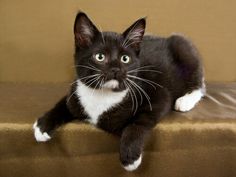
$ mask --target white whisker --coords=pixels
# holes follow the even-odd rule
[[[138,92],[140,96],[141,99],[140,104],[141,105],[143,101],[143,97],[141,93],[139,88],[135,85],[133,83],[129,83],[134,86],[134,87]]]
[[[139,69],[146,69],[146,68],[149,69],[150,67],[155,67],[153,65],[146,65],[146,66],[142,66],[134,69],[136,69],[130,70],[130,71],[134,71]],[[128,71],[129,72],[129,71]]]
[[[101,75],[97,77],[86,87],[90,87],[92,84],[98,80],[100,80],[98,79],[102,76]]]
[[[100,76],[96,76],[96,77],[91,79],[86,82],[85,83],[86,86],[89,82],[90,83],[98,78]]]
[[[140,69],[136,69],[138,70],[133,70],[126,72],[128,73],[141,72],[150,72],[163,73],[160,71],[154,70]]]
[[[132,104],[132,111],[134,111],[134,100],[132,92],[131,92],[129,87],[128,86],[127,81],[124,81],[125,86],[128,90],[128,92],[131,98]]]
[[[97,82],[97,84],[95,86],[91,95],[92,98],[93,95],[95,90],[101,81],[99,81],[99,79],[102,77],[100,76]]]
[[[68,104],[68,103],[71,98],[76,92],[76,90],[68,97],[70,98],[67,98],[66,104]]]
[[[102,84],[104,79],[103,77],[100,83],[99,88],[100,89],[102,89],[102,85],[104,84]]]
[[[83,65],[75,65],[75,67],[81,67],[89,69],[96,71],[102,72],[100,71],[102,70],[96,69],[94,68],[89,66]]]
[[[101,75],[99,74],[93,74],[95,75],[84,76],[86,77],[78,78],[79,79],[74,81],[75,82],[70,83],[70,85],[72,85],[76,83],[78,82],[76,81],[80,80],[81,82],[82,80],[91,78]]]
[[[105,84],[104,78],[104,76],[101,83],[102,94],[102,96],[104,92],[103,91],[104,87],[103,89],[104,82]]]
[[[128,78],[127,77],[127,81],[131,82],[139,88],[142,93],[143,93],[146,98],[148,102],[150,107],[150,111],[152,111],[152,105],[151,104],[149,95],[137,84],[133,81]]]
[[[102,71],[93,65],[89,63],[89,67],[90,66],[95,69],[100,71]]]
[[[94,77],[99,75],[101,74],[93,74],[95,75],[84,76],[86,77],[79,78],[79,80],[82,80]]]
[[[153,81],[139,77],[132,75],[128,75],[130,74],[126,75],[131,78],[137,79],[142,81],[150,85],[155,89],[156,89],[155,85],[161,87],[159,88],[163,88],[164,87],[159,84]]]
[[[74,82],[70,83],[70,85],[72,85],[78,82],[77,81],[76,79]]]
[[[134,101],[135,105],[134,103],[135,107],[134,115],[137,111],[138,107],[138,100],[134,90],[133,89],[131,85],[131,83],[130,85],[128,81],[127,84],[134,96],[135,103]]]

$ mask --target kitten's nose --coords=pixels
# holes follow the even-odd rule
[[[116,73],[120,71],[120,68],[116,67],[115,67],[111,69],[111,72]]]
[[[113,69],[112,67],[107,75],[107,78],[110,79],[117,79],[118,73],[120,72],[120,68],[116,67],[113,67]]]

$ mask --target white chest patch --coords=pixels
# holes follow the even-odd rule
[[[93,124],[97,124],[100,115],[112,108],[121,103],[127,94],[128,90],[126,90],[119,92],[113,92],[111,89],[95,90],[86,86],[82,82],[78,81],[77,83],[76,94],[79,98],[80,102],[84,109],[86,114],[88,115],[90,119],[88,121]]]

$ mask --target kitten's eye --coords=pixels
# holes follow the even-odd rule
[[[101,53],[99,53],[95,55],[95,59],[100,62],[105,60],[105,55]]]
[[[129,63],[130,61],[130,57],[128,55],[125,55],[121,56],[121,62],[125,63]]]

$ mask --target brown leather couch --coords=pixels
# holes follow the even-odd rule
[[[0,177],[30,176],[39,177],[66,177],[88,177],[92,176],[101,177],[130,177],[134,176],[155,177],[236,177],[236,52],[236,15],[235,11],[236,1],[207,1],[151,0],[147,2],[139,0],[135,1],[93,1],[51,0],[33,1],[29,0],[21,1],[14,1],[0,0],[0,7],[0,159]],[[54,105],[56,101],[66,93],[73,79],[73,39],[72,28],[75,14],[79,9],[88,13],[95,23],[101,26],[103,30],[112,30],[120,32],[138,18],[144,16],[148,16],[147,31],[159,35],[166,36],[174,32],[180,32],[190,36],[198,47],[202,55],[205,68],[205,74],[207,82],[207,95],[197,106],[194,110],[187,113],[181,113],[173,112],[162,120],[153,131],[145,149],[143,162],[139,169],[133,172],[127,172],[120,166],[118,153],[119,139],[90,125],[76,122],[67,125],[58,130],[52,140],[46,143],[37,143],[33,136],[32,125],[36,118]]]

